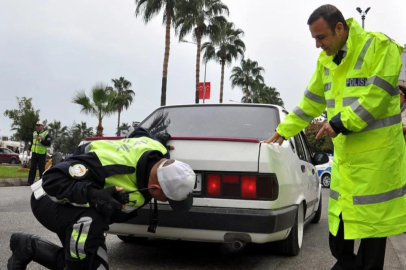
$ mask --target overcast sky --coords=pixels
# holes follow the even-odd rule
[[[162,24],[162,13],[146,25],[134,15],[135,5],[133,0],[75,0],[63,1],[39,0],[35,1],[17,0],[0,0],[0,83],[1,87],[0,106],[0,135],[11,135],[11,120],[4,116],[4,110],[17,108],[17,97],[33,98],[34,109],[40,109],[40,118],[49,122],[56,120],[67,126],[84,121],[91,127],[97,127],[97,119],[80,113],[80,106],[72,103],[72,98],[78,90],[85,90],[88,95],[94,83],[101,82],[111,85],[111,79],[123,76],[132,83],[136,96],[130,108],[122,113],[122,122],[140,121],[160,105],[161,84],[164,49],[165,28]],[[245,32],[243,39],[247,48],[245,57],[256,61],[265,69],[264,78],[267,85],[275,87],[280,93],[287,110],[292,110],[298,102],[316,66],[316,61],[320,50],[316,48],[306,23],[311,12],[322,4],[330,3],[336,5],[343,13],[346,18],[355,17],[361,25],[361,18],[355,7],[372,8],[366,16],[365,25],[366,30],[383,32],[402,45],[406,43],[406,0],[317,1],[229,0],[222,0],[230,9],[229,20]],[[194,103],[195,68],[196,46],[188,43],[179,43],[172,29],[167,92],[167,105]],[[219,103],[220,65],[211,61],[207,65],[207,80],[212,86],[211,99],[205,103]],[[232,89],[229,78],[232,66],[239,65],[239,60],[225,69],[224,103],[241,100],[242,92],[239,88]],[[104,119],[103,123],[105,135],[114,135],[117,122],[117,114]],[[202,64],[200,76],[203,82],[204,68]]]

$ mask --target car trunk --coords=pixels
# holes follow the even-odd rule
[[[179,139],[175,137],[174,139],[170,140],[168,144],[173,146],[176,148],[170,151],[171,158],[178,159],[189,164],[196,172],[203,171],[215,171],[238,172],[258,172],[259,141],[255,140],[239,139],[209,138],[183,138]]]
[[[246,208],[268,208],[270,203],[263,200],[252,200],[240,198],[228,198],[226,201],[225,198],[214,198],[206,195],[206,184],[204,179],[204,174],[228,173],[245,175],[258,174],[258,163],[260,147],[260,142],[255,139],[238,139],[216,138],[179,138],[175,137],[167,143],[176,148],[170,151],[171,158],[178,159],[189,164],[193,169],[197,176],[197,183],[194,192],[194,206],[219,207]]]

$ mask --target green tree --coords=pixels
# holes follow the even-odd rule
[[[67,126],[63,126],[63,128],[60,121],[58,121],[54,120],[52,124],[51,122],[48,126],[49,133],[52,139],[52,145],[54,149],[52,150],[57,151],[61,151],[61,144],[63,140],[63,138],[67,136],[68,134],[67,132],[68,128]]]
[[[79,132],[81,140],[82,140],[87,137],[92,137],[94,136],[93,129],[92,127],[87,127],[87,123],[86,122],[82,122],[79,124],[74,124],[75,130],[76,128]]]
[[[140,15],[142,15],[144,22],[147,23],[156,15],[159,14],[162,9],[164,10],[163,15],[163,21],[166,25],[165,44],[165,49],[163,67],[162,85],[161,92],[161,106],[166,105],[167,76],[168,72],[168,67],[170,48],[170,33],[171,25],[174,19],[174,11],[176,2],[181,0],[135,0],[135,4],[137,5],[135,13],[137,17]]]
[[[118,115],[117,132],[117,136],[119,136],[120,128],[120,118],[122,110],[125,109],[127,110],[133,101],[133,96],[134,98],[135,94],[133,90],[129,89],[132,85],[130,81],[126,80],[123,76],[118,79],[112,79],[113,84],[116,91],[116,100],[118,108]]]
[[[76,122],[72,122],[74,123],[68,128],[66,136],[62,137],[60,151],[64,153],[70,154],[74,152],[80,143],[81,142],[87,137],[92,137],[93,135],[93,128],[91,127],[87,127],[87,124],[84,122],[79,123],[81,124],[76,124]]]
[[[211,41],[207,42],[202,45],[202,51],[204,51],[203,59],[206,61],[213,59],[221,64],[221,74],[220,91],[220,95],[219,102],[222,103],[223,101],[224,77],[224,70],[225,64],[231,65],[233,59],[237,59],[239,55],[243,58],[245,50],[245,43],[239,38],[245,33],[240,29],[235,29],[234,24],[230,22],[226,22],[228,23],[220,25],[220,30],[218,35],[211,37]]]
[[[32,98],[21,97],[23,98],[16,97],[18,105],[18,109],[8,110],[4,111],[4,115],[12,120],[11,130],[15,132],[13,135],[14,138],[19,141],[23,141],[26,149],[28,146],[28,142],[31,142],[36,122],[39,121],[39,114],[40,110],[35,110],[32,103]]]
[[[260,72],[264,72],[264,68],[258,65],[258,61],[253,61],[249,59],[242,59],[240,65],[242,66],[240,67],[237,66],[232,68],[232,74],[230,78],[232,85],[232,89],[236,86],[240,86],[245,94],[245,102],[248,103],[251,89],[251,85],[259,83],[264,83],[264,79]]]
[[[119,131],[117,135],[117,136],[121,136],[122,133],[125,136],[126,135],[128,131],[131,126],[127,123],[122,123],[119,129],[118,129]]]
[[[112,90],[112,88],[100,83],[95,85],[94,85],[91,91],[91,95],[88,97],[85,93],[85,91],[80,91],[73,97],[72,101],[73,103],[81,105],[81,112],[85,114],[90,115],[97,117],[98,123],[96,130],[97,130],[96,136],[103,136],[103,129],[102,122],[104,117],[113,114],[117,109],[114,102],[115,96],[115,91]]]
[[[227,20],[221,15],[224,13],[228,15],[229,13],[228,7],[219,0],[189,0],[187,1],[178,1],[176,8],[176,16],[175,23],[176,31],[179,35],[179,40],[182,41],[185,36],[191,32],[193,33],[193,37],[197,44],[196,63],[196,84],[195,103],[199,103],[199,88],[200,66],[200,59],[202,38],[209,35],[214,37],[218,35],[220,31],[220,26],[226,24]]]
[[[273,104],[283,106],[284,104],[283,100],[279,97],[281,95],[280,94],[275,88],[268,86],[263,83],[256,81],[251,85],[251,89],[248,101],[246,101],[246,96],[242,97],[241,101],[245,103],[254,103]]]
[[[334,152],[334,148],[333,143],[331,138],[324,135],[316,141],[316,136],[318,132],[325,122],[327,120],[319,118],[315,118],[305,129],[305,133],[310,147],[312,152],[321,152],[332,153]]]

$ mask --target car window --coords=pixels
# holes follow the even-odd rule
[[[296,152],[298,156],[301,160],[303,160],[307,161],[306,158],[304,149],[303,144],[300,138],[300,137],[299,133],[298,135],[294,136],[294,139],[296,147]]]
[[[312,162],[311,159],[311,154],[307,140],[307,139],[303,132],[299,132],[301,133],[299,134],[303,144],[303,146],[305,153],[306,160],[311,163]]]
[[[292,138],[290,138],[289,140],[288,138],[289,145],[290,143],[291,148],[294,153],[296,152],[294,144],[292,141]]]
[[[165,131],[172,136],[185,137],[207,137],[211,138],[215,137],[226,138],[246,138],[262,140],[267,139],[274,134],[276,128],[279,122],[278,109],[274,107],[244,106],[239,105],[221,106],[216,105],[210,106],[183,106],[163,108],[157,110],[141,123],[140,125],[154,134]]]
[[[4,149],[5,154],[6,153],[9,154],[14,153],[12,151],[8,149]]]
[[[4,149],[2,147],[0,150],[0,153],[4,153]]]

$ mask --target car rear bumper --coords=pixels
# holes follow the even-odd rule
[[[291,228],[294,224],[298,206],[294,205],[280,209],[273,210],[255,209],[218,208],[214,207],[193,207],[188,213],[180,214],[173,212],[169,205],[158,205],[158,227],[168,227],[186,229],[206,230],[229,231],[266,234],[277,232]],[[127,224],[142,225],[149,225],[152,212],[148,205],[143,208],[138,210],[138,216],[126,222]]]

